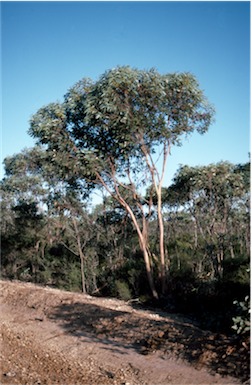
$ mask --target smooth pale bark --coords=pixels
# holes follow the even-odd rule
[[[124,201],[122,203],[126,210],[129,214],[130,215],[137,232],[139,240],[139,244],[141,249],[143,253],[145,264],[147,276],[151,291],[154,298],[158,299],[158,294],[155,288],[152,271],[151,269],[150,258],[150,254],[148,250],[148,241],[146,237],[143,234],[145,228],[143,225],[143,233],[141,230],[139,226],[135,216],[129,205]]]
[[[140,248],[143,253],[148,282],[151,290],[152,296],[156,299],[158,299],[158,295],[157,291],[155,287],[151,265],[150,261],[151,257],[148,247],[148,241],[146,227],[146,217],[142,216],[143,225],[142,231],[134,213],[129,205],[122,196],[119,191],[118,186],[118,182],[115,178],[113,167],[112,167],[112,180],[114,180],[115,193],[112,192],[109,187],[98,172],[97,174],[96,172],[97,178],[100,182],[113,198],[121,204],[125,209],[131,218],[138,235],[139,244]]]
[[[160,265],[159,270],[161,285],[161,290],[164,295],[166,288],[166,278],[165,259],[164,236],[164,225],[162,211],[162,188],[164,176],[168,155],[170,152],[170,145],[169,140],[163,144],[163,159],[162,170],[160,174],[159,173],[156,166],[154,161],[150,153],[146,148],[145,144],[142,144],[142,150],[144,154],[146,162],[152,178],[152,182],[154,186],[157,198],[157,210],[159,233],[159,251]]]
[[[78,251],[80,259],[81,265],[81,269],[82,287],[82,291],[85,295],[86,293],[86,282],[84,270],[84,263],[85,257],[82,250],[81,239],[79,232],[78,227],[76,220],[73,215],[72,220],[74,226],[76,237],[78,247]]]

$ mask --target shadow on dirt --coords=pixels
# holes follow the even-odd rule
[[[248,341],[244,342],[236,338],[201,330],[192,324],[187,322],[183,322],[169,318],[166,320],[158,320],[142,317],[133,312],[132,313],[114,310],[92,304],[84,304],[80,302],[76,302],[71,304],[62,304],[54,308],[47,317],[60,323],[61,327],[69,334],[79,337],[80,341],[93,343],[96,341],[104,344],[104,348],[122,354],[126,354],[127,349],[133,349],[140,354],[146,355],[156,351],[160,352],[164,359],[174,355],[187,361],[199,368],[204,366],[214,373],[218,373],[223,376],[228,375],[238,378],[245,383],[249,383],[250,365]]]
[[[54,312],[49,314],[48,318],[60,321],[62,327],[69,333],[80,338],[80,341],[93,343],[94,342],[100,342],[104,345],[104,349],[110,349],[121,354],[125,354],[125,350],[120,350],[120,348],[136,348],[129,342],[127,326],[124,322],[123,328],[119,326],[127,313],[110,309],[91,304],[76,303],[72,304],[63,304],[56,307]]]

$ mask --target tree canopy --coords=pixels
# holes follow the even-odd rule
[[[171,146],[181,144],[182,137],[196,131],[202,134],[207,131],[213,119],[214,111],[201,90],[195,77],[189,73],[160,74],[155,70],[140,70],[129,67],[118,67],[104,73],[96,82],[86,79],[81,80],[66,93],[63,103],[52,103],[42,108],[32,117],[29,132],[40,144],[45,145],[53,161],[59,164],[65,179],[83,181],[90,186],[101,186],[125,209],[133,222],[138,234],[140,247],[143,253],[148,277],[153,295],[158,296],[153,282],[151,264],[151,252],[148,245],[148,220],[151,215],[146,215],[143,202],[149,207],[149,214],[153,208],[151,193],[148,201],[144,201],[142,189],[150,184],[154,187],[150,191],[156,194],[158,203],[156,207],[159,227],[160,262],[159,266],[163,292],[165,287],[164,236],[161,205],[162,197],[161,191]],[[141,210],[141,221],[135,216],[132,204]],[[162,165],[160,170],[156,161],[161,158]],[[122,193],[122,188],[132,195],[128,200],[129,194]]]
[[[249,292],[250,218],[250,164],[233,164],[227,162],[193,167],[186,165],[180,167],[169,187],[164,186],[168,160],[172,147],[183,143],[183,138],[195,131],[204,135],[213,120],[215,112],[192,74],[180,73],[161,75],[156,70],[144,71],[122,66],[104,73],[96,82],[85,78],[68,90],[62,102],[52,103],[39,109],[31,119],[29,131],[36,140],[36,145],[4,159],[5,175],[0,184],[1,204],[2,277],[26,280],[84,292],[94,295],[113,296],[126,300],[152,301],[169,309],[195,316],[206,327],[215,330],[231,330],[232,320],[237,331],[241,330],[244,315],[234,308],[234,303],[244,304]],[[95,206],[91,202],[92,192],[102,194],[103,201]]]

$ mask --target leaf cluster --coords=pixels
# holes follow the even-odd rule
[[[209,204],[217,203],[222,205],[224,200],[242,197],[248,190],[248,182],[246,177],[243,172],[238,170],[238,167],[228,162],[219,162],[219,163],[206,166],[188,167],[190,166],[181,166],[174,178],[173,183],[168,189],[166,198],[168,202],[172,203],[176,201],[182,203],[189,202],[193,197],[197,198],[199,204],[204,201],[208,201]]]
[[[246,334],[250,333],[250,301],[249,296],[246,296],[244,300],[245,301],[237,301],[237,300],[233,302],[239,309],[240,313],[241,314],[233,318],[233,324],[232,329],[234,329],[235,330],[237,334]]]
[[[201,133],[206,132],[213,119],[214,112],[212,107],[207,101],[199,87],[196,79],[192,74],[186,73],[160,75],[155,69],[147,71],[124,66],[107,71],[95,83],[88,79],[82,79],[67,92],[62,103],[52,103],[42,108],[32,117],[29,132],[40,143],[47,145],[48,149],[57,152],[67,153],[79,157],[79,161],[85,164],[89,177],[94,168],[99,172],[105,169],[108,158],[117,167],[135,157],[140,161],[143,157],[143,146],[150,152],[155,151],[155,146],[165,141],[178,144],[182,135],[196,130]]]

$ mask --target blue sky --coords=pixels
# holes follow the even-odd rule
[[[195,134],[183,143],[182,147],[172,149],[172,154],[168,162],[166,185],[170,181],[180,164],[201,165],[227,160],[234,163],[247,162],[250,149],[250,2],[166,2],[1,2],[2,37],[2,147],[1,162],[5,157],[19,152],[25,147],[31,147],[36,142],[27,135],[30,117],[42,106],[55,101],[62,101],[63,96],[70,87],[84,76],[96,79],[106,70],[121,65],[128,65],[142,69],[149,69],[154,67],[161,73],[191,71],[197,78],[201,87],[216,110],[216,120],[206,135]]]

